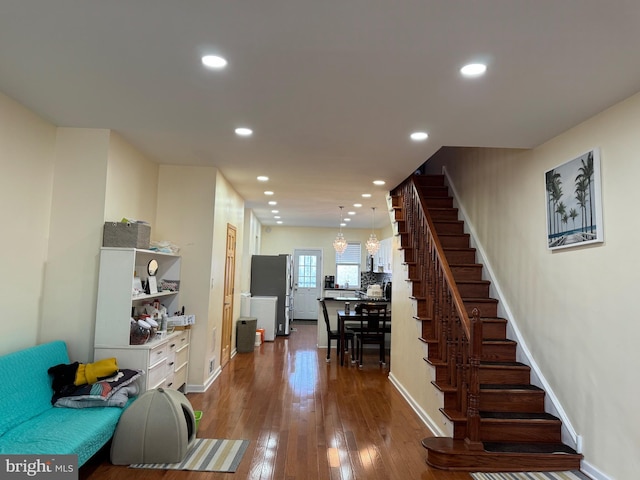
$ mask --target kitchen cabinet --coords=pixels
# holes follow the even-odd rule
[[[374,266],[374,270],[377,272],[391,273],[392,269],[393,260],[392,253],[392,240],[393,240],[390,236],[389,238],[381,240],[379,249],[376,255],[377,262]]]
[[[142,390],[164,387],[178,389],[186,385],[189,357],[190,330],[180,330],[155,336],[142,345],[130,345],[131,317],[140,312],[145,304],[157,302],[165,306],[170,316],[179,310],[179,287],[173,291],[162,290],[163,280],[169,281],[176,286],[180,286],[180,256],[132,248],[118,248],[102,247],[100,254],[100,265],[94,341],[94,356],[96,360],[113,357],[117,359],[119,367],[144,370],[145,374],[141,379]],[[150,293],[139,293],[134,288],[134,277],[147,282],[149,277],[148,266],[153,261],[158,264],[155,276],[159,291]]]

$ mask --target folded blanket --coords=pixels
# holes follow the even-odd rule
[[[54,392],[51,403],[55,406],[60,398],[70,397],[76,400],[98,400],[104,402],[108,400],[121,387],[131,384],[137,380],[143,373],[141,370],[122,369],[117,371],[115,375],[106,379],[101,380],[95,383],[78,386],[70,386],[60,391]]]
[[[138,383],[134,383],[116,388],[111,396],[106,400],[100,399],[68,397],[63,397],[58,399],[55,404],[55,407],[63,407],[81,409],[79,408],[102,407],[116,407],[123,408],[131,397],[138,395],[139,391]]]

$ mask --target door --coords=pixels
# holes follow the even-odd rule
[[[320,276],[321,278],[322,250],[318,249],[295,249],[294,254],[293,297],[293,309],[294,319],[305,320],[317,320],[318,316],[318,298],[322,296]]]
[[[230,359],[232,339],[233,309],[233,304],[235,277],[235,261],[236,239],[236,228],[227,223],[225,272],[224,273],[224,297],[222,319],[221,352],[221,367],[224,367]]]

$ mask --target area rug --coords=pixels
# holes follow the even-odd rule
[[[202,471],[217,472],[227,472],[231,473],[235,472],[249,444],[249,440],[200,439],[202,438],[197,438],[183,461],[178,463],[133,464],[129,466],[135,468],[158,469]]]
[[[502,473],[471,473],[472,477],[477,480],[589,480],[589,477],[588,477],[579,471],[565,471],[561,472],[524,472]]]

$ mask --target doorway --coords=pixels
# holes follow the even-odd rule
[[[232,339],[233,307],[233,303],[235,279],[235,264],[236,242],[236,228],[230,224],[227,224],[225,260],[224,285],[224,297],[222,319],[221,350],[221,369],[229,362],[230,358]]]
[[[296,320],[317,320],[318,316],[318,299],[322,294],[321,288],[322,254],[322,249],[294,249],[293,302],[293,318]]]

